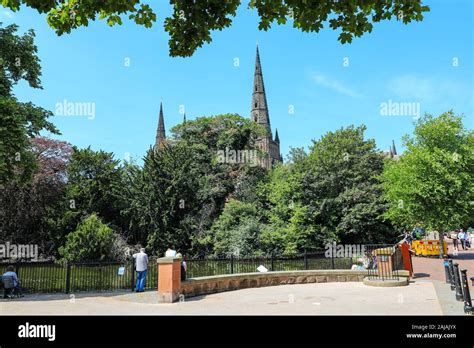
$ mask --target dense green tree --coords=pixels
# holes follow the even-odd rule
[[[306,155],[301,150],[291,149],[287,164],[277,166],[270,172],[268,181],[259,185],[259,200],[264,207],[263,211],[267,222],[267,228],[263,229],[261,235],[261,239],[264,249],[275,254],[294,254],[306,248],[312,248],[316,247],[314,241],[315,227],[312,221],[308,221],[307,214],[308,206],[302,205],[302,194],[303,190],[302,183],[306,171],[305,166]]]
[[[383,155],[377,149],[373,139],[364,140],[365,126],[356,127],[350,126],[327,134],[313,144],[308,159],[308,170],[303,180],[302,202],[310,207],[309,213],[320,230],[319,232],[327,238],[346,243],[368,243],[393,241],[395,231],[390,224],[384,221],[383,216],[387,208],[387,204],[382,197],[378,176],[383,172]]]
[[[265,177],[265,172],[260,168],[256,168],[253,163],[220,161],[219,151],[234,150],[251,150],[254,142],[262,130],[255,123],[236,115],[229,114],[210,117],[201,117],[174,127],[166,145],[158,150],[150,150],[145,158],[143,169],[135,168],[128,178],[130,185],[125,185],[128,208],[124,212],[131,221],[130,234],[133,238],[133,242],[145,244],[159,254],[171,245],[188,254],[200,255],[212,253],[212,248],[210,228],[223,209],[225,202],[235,196],[245,199],[252,199],[251,187],[246,186],[247,180],[254,183]]]
[[[293,27],[305,32],[319,32],[326,24],[332,29],[341,31],[338,38],[341,43],[351,42],[354,37],[359,37],[372,31],[374,23],[395,18],[405,24],[423,20],[423,13],[429,11],[429,7],[422,4],[420,0],[378,0],[312,1],[290,0],[277,1],[273,0],[249,0],[248,7],[256,10],[260,18],[259,30],[268,30],[273,23],[284,24],[291,22]],[[3,0],[2,5],[14,11],[19,10],[21,5],[31,7],[42,13],[47,13],[48,24],[60,35],[82,26],[86,26],[97,18],[104,20],[111,26],[122,23],[122,18],[127,17],[139,25],[150,27],[156,20],[156,14],[148,4],[140,0],[100,1],[89,0],[73,1]],[[232,25],[232,17],[236,16],[241,0],[170,0],[170,4],[173,8],[172,15],[164,19],[164,27],[170,36],[169,44],[171,56],[189,56],[205,43],[211,42],[211,31],[224,29]]]
[[[260,191],[256,189],[260,184],[266,182],[268,179],[268,174],[267,170],[259,166],[245,166],[239,173],[235,178],[234,183],[234,190],[232,194],[232,197],[242,202],[246,203],[250,203],[254,204],[258,206],[262,199]]]
[[[77,262],[82,261],[95,261],[108,260],[112,259],[113,253],[112,247],[115,239],[115,236],[113,230],[101,221],[97,215],[92,214],[79,223],[76,230],[67,235],[66,241],[65,245],[59,248],[59,253],[64,260]]]
[[[187,254],[191,251],[194,238],[201,232],[208,228],[210,222],[215,215],[215,202],[211,199],[212,195],[226,195],[226,188],[216,187],[214,192],[203,189],[210,179],[206,175],[206,166],[210,166],[211,158],[205,148],[194,146],[189,146],[179,142],[172,145],[167,145],[159,150],[150,150],[145,158],[143,169],[138,169],[130,179],[130,185],[124,188],[128,191],[129,203],[125,212],[130,218],[133,241],[146,245],[151,251],[162,254],[170,245]]]
[[[467,225],[472,219],[474,208],[474,132],[466,129],[462,122],[462,118],[449,111],[437,117],[426,115],[418,121],[412,137],[404,136],[405,150],[399,161],[388,161],[382,177],[385,194],[391,205],[385,215],[401,228],[410,229],[420,226],[441,232]]]
[[[35,169],[34,155],[31,151],[29,139],[40,134],[41,129],[54,133],[58,133],[57,129],[47,119],[52,113],[29,102],[24,103],[17,100],[13,93],[13,87],[21,80],[25,80],[31,87],[36,89],[41,88],[40,76],[41,70],[37,53],[37,48],[34,43],[34,33],[32,29],[22,36],[17,34],[18,26],[12,25],[3,28],[0,22],[0,185],[12,180],[23,182],[29,181]]]
[[[351,126],[333,132],[329,132],[313,144],[308,155],[301,149],[292,149],[289,164],[274,168],[268,183],[262,188],[268,201],[267,218],[271,228],[262,232],[262,241],[279,251],[290,254],[307,249],[320,248],[329,241],[345,243],[369,243],[393,241],[394,231],[390,224],[384,221],[383,215],[388,207],[382,196],[378,178],[383,168],[383,155],[376,149],[374,140],[364,140],[365,125],[357,128]]]
[[[214,222],[211,229],[212,242],[214,253],[218,256],[230,257],[231,255],[242,257],[263,254],[262,247],[259,236],[264,227],[259,220],[258,208],[255,204],[245,203],[235,200],[231,200],[226,204],[222,213]]]
[[[197,144],[205,146],[209,149],[214,151],[230,149],[237,150],[254,149],[255,139],[264,134],[265,129],[248,118],[244,118],[236,114],[225,114],[213,116],[202,117],[182,123],[172,128],[173,139],[177,141],[183,141],[190,145],[195,145]]]
[[[107,222],[112,222],[117,215],[118,210],[116,199],[116,192],[119,188],[120,180],[120,162],[114,158],[113,154],[103,151],[94,151],[89,148],[83,149],[75,148],[70,162],[68,168],[68,184],[67,191],[69,200],[74,200],[73,205],[77,211],[97,212],[102,219]]]
[[[58,239],[56,243],[63,244],[65,235],[73,231],[81,220],[90,215],[95,213],[106,223],[119,233],[123,233],[128,227],[128,220],[120,213],[125,207],[121,192],[123,180],[121,167],[119,161],[115,159],[112,153],[101,151],[93,151],[90,147],[82,150],[75,147],[67,168],[67,183],[62,200],[50,214],[49,221],[51,227]]]

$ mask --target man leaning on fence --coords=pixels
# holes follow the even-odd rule
[[[145,248],[141,248],[139,253],[133,254],[133,258],[137,261],[135,262],[137,275],[136,284],[136,292],[144,292],[144,287],[145,289],[147,271],[148,257],[146,253],[145,252]]]

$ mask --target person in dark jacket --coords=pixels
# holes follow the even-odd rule
[[[186,278],[187,265],[185,259],[182,255],[181,253],[177,253],[176,256],[182,259],[181,264],[181,281],[184,281]]]

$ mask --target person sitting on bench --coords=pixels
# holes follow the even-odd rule
[[[3,298],[7,298],[9,296],[17,294],[21,296],[23,296],[19,283],[18,277],[13,266],[11,266],[11,265],[7,267],[6,271],[2,276],[2,282],[4,286],[4,294]],[[13,280],[12,285],[8,284],[8,278],[12,279]]]

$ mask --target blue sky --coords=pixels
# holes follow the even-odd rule
[[[272,128],[279,130],[282,154],[286,155],[290,147],[306,147],[325,133],[351,124],[367,126],[366,136],[375,139],[379,149],[387,149],[393,138],[400,150],[402,135],[412,132],[415,114],[395,115],[381,115],[381,104],[390,101],[397,103],[419,103],[421,113],[439,114],[450,109],[465,116],[465,123],[470,129],[474,127],[473,22],[474,2],[469,0],[425,1],[432,8],[423,21],[407,25],[394,21],[375,24],[373,32],[355,40],[349,45],[341,45],[337,40],[338,33],[326,27],[319,33],[302,33],[289,25],[275,26],[267,32],[259,32],[256,12],[241,7],[232,27],[213,34],[213,43],[205,45],[190,58],[170,58],[168,54],[168,36],[162,26],[163,19],[170,13],[172,7],[164,1],[154,6],[158,18],[152,30],[125,21],[124,25],[111,28],[103,21],[94,22],[87,27],[59,37],[46,24],[45,17],[26,7],[14,14],[0,7],[0,19],[4,24],[17,23],[22,32],[34,28],[42,66],[42,90],[34,90],[21,83],[14,90],[21,101],[29,101],[55,112],[56,104],[65,101],[95,103],[95,117],[58,115],[51,119],[63,134],[59,138],[78,146],[114,152],[119,159],[130,156],[138,161],[154,142],[160,101],[163,100],[166,130],[181,122],[180,105],[184,106],[189,120],[204,115],[236,113],[249,118],[256,44],[259,44]]]

